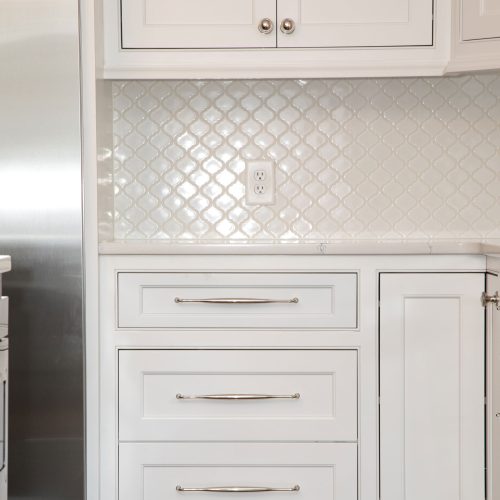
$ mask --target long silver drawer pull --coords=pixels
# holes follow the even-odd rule
[[[175,395],[177,399],[198,399],[221,400],[252,400],[275,399],[300,399],[300,393],[297,393],[289,395],[253,394],[219,394],[197,395],[184,395],[179,393]]]
[[[290,488],[282,488],[260,487],[215,487],[193,488],[185,488],[179,485],[176,486],[176,491],[181,492],[203,492],[226,493],[248,493],[271,492],[294,492],[300,490],[300,486],[296,485]]]
[[[220,304],[295,304],[299,302],[299,298],[295,297],[291,299],[286,299],[282,300],[276,299],[245,298],[215,298],[193,299],[186,299],[175,297],[175,303],[197,303]]]

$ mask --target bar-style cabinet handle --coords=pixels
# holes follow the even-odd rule
[[[300,486],[296,485],[290,488],[282,488],[260,487],[214,487],[192,488],[187,488],[177,485],[176,487],[176,491],[181,492],[202,492],[225,493],[250,493],[273,492],[294,492],[300,490]]]
[[[287,299],[279,300],[281,299],[239,298],[213,298],[191,299],[186,299],[175,297],[174,302],[177,303],[196,303],[219,304],[295,304],[299,302],[299,298],[295,297],[291,299]]]
[[[296,393],[288,395],[257,394],[218,394],[196,395],[184,395],[179,393],[175,395],[177,399],[197,399],[220,400],[255,400],[278,399],[300,399],[300,393]]]

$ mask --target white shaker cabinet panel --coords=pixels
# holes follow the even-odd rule
[[[340,0],[200,0],[122,0],[122,49],[201,48],[265,48],[275,47],[278,36],[278,47],[369,47],[433,45],[433,0],[352,0],[348,2]],[[271,19],[274,28],[265,34],[259,28],[262,19]],[[291,29],[280,26],[286,18],[292,20]]]
[[[127,441],[320,441],[357,441],[357,352],[353,350],[301,350],[277,351],[206,350],[121,350],[119,358],[119,415],[120,439]]]
[[[485,369],[484,310],[481,306],[480,297],[484,287],[484,273],[397,273],[381,275],[380,288],[380,500],[477,500],[485,497],[484,448],[485,431],[484,388]]]
[[[433,45],[433,0],[427,0],[293,0],[278,0],[278,47],[369,47]],[[286,19],[291,20],[293,24],[282,23]]]
[[[195,443],[165,444],[121,443],[119,447],[120,464],[119,479],[120,500],[176,500],[186,498],[194,500],[228,500],[238,497],[263,500],[357,500],[357,444],[351,443],[319,444],[311,443],[277,444],[253,443]],[[229,493],[227,488],[261,488],[260,492],[249,492]],[[197,491],[211,488],[221,488],[227,491]]]
[[[462,0],[462,40],[473,40],[495,38],[500,38],[500,0]]]
[[[276,5],[274,0],[122,0],[122,48],[150,48],[154,49],[171,48],[223,48],[276,47],[275,29],[268,33],[264,33],[259,30],[259,25],[262,19],[270,19],[275,24]]]

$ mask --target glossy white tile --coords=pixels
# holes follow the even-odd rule
[[[243,81],[117,81],[113,83],[114,133],[114,235],[116,239],[155,239],[177,241],[301,241],[400,238],[424,240],[454,238],[486,241],[500,236],[500,73],[425,79],[390,79]],[[246,206],[245,201],[245,161],[272,158],[276,163],[276,203],[271,206]]]

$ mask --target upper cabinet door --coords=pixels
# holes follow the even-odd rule
[[[500,0],[462,0],[462,40],[470,40],[496,38],[500,38]]]
[[[278,0],[278,47],[372,47],[395,46],[424,46],[433,44],[433,0]]]
[[[130,49],[139,48],[161,49],[166,48],[255,48],[276,46],[276,0],[121,0],[122,48]]]

